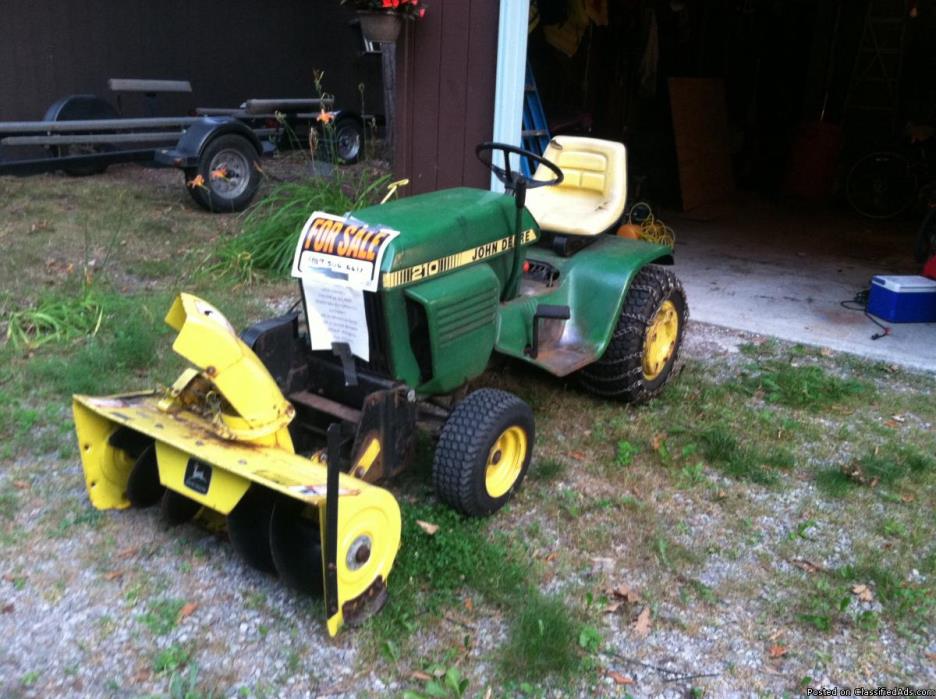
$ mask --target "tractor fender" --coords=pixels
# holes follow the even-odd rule
[[[210,142],[220,136],[230,134],[242,136],[251,143],[259,156],[264,155],[264,148],[258,136],[243,122],[229,116],[205,116],[188,127],[174,148],[156,150],[155,159],[160,164],[184,169],[197,167],[202,153]]]
[[[649,264],[672,264],[672,255],[669,248],[641,241],[630,241],[624,246],[615,246],[603,251],[596,249],[582,251],[579,265],[571,271],[571,298],[575,301],[587,300],[588,307],[580,309],[573,308],[579,333],[594,352],[595,359],[600,358],[608,347],[622,311],[625,298],[633,280],[641,269]],[[607,241],[615,243],[622,239],[609,237]]]
[[[673,264],[672,251],[668,247],[637,240],[628,240],[612,236],[604,237],[570,257],[561,257],[543,249],[530,250],[527,259],[547,262],[559,270],[559,284],[552,293],[530,297],[519,297],[502,306],[498,326],[497,351],[533,364],[557,376],[565,376],[599,359],[608,347],[619,319],[628,290],[636,274],[648,264]],[[569,306],[571,318],[567,321],[547,321],[562,324],[555,330],[563,335],[561,345],[567,346],[570,352],[542,353],[534,359],[529,353],[534,315],[538,305]]]

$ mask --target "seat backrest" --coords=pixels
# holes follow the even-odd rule
[[[543,156],[558,166],[563,172],[564,180],[558,187],[583,190],[599,193],[617,208],[618,199],[622,208],[626,197],[626,151],[623,144],[599,139],[571,136],[557,136],[552,139]],[[548,179],[553,176],[546,166],[540,164],[535,175],[535,179]]]

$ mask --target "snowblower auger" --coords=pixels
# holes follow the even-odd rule
[[[101,510],[160,504],[164,517],[173,524],[188,520],[204,507],[226,516],[232,545],[252,566],[278,573],[287,584],[309,593],[325,595],[328,631],[333,636],[344,622],[354,622],[378,610],[386,597],[386,580],[400,545],[401,519],[398,503],[388,491],[339,471],[340,425],[332,423],[327,429],[327,448],[308,458],[295,453],[287,427],[296,413],[262,363],[217,309],[192,295],[180,294],[165,319],[179,333],[172,348],[197,368],[186,369],[167,393],[154,391],[103,397],[74,396],[74,415],[87,489],[93,505]]]

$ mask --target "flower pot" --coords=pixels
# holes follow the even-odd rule
[[[402,26],[402,17],[399,13],[391,11],[359,11],[357,14],[360,21],[363,34],[368,41],[379,43],[394,43],[399,36]]]

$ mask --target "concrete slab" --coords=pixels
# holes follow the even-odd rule
[[[872,222],[847,212],[746,199],[699,216],[668,214],[664,217],[677,233],[676,271],[684,283],[694,320],[841,351],[912,368],[936,372],[936,324],[893,324],[890,335],[873,341],[871,335],[880,331],[861,312],[844,309],[839,302],[853,299],[856,293],[868,287],[874,274],[918,274],[920,266],[912,260],[914,221]]]

